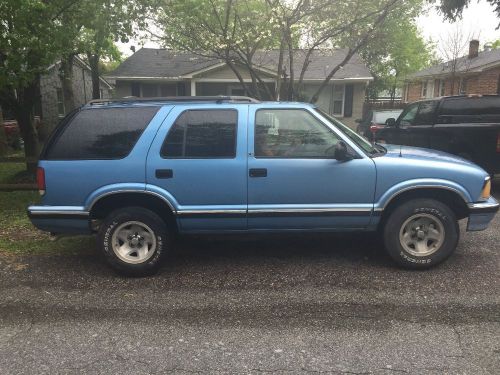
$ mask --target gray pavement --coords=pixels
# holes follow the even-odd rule
[[[150,278],[128,279],[117,276],[106,267],[95,249],[79,255],[19,257],[0,255],[0,374],[39,373],[109,373],[113,374],[200,373],[299,373],[368,374],[499,374],[500,368],[500,214],[487,231],[472,233],[463,232],[460,245],[453,257],[437,268],[421,272],[400,270],[393,265],[374,236],[350,235],[314,235],[285,237],[185,238],[158,275]]]

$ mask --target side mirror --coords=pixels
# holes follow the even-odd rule
[[[336,145],[335,147],[334,156],[338,161],[348,161],[353,159],[352,155],[349,153],[347,145],[343,141],[339,141]]]
[[[387,125],[385,126],[391,127],[395,127],[396,125],[396,119],[394,118],[388,118],[385,123]]]

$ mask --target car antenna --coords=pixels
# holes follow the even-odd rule
[[[402,157],[402,145],[400,145],[399,156],[400,157]]]

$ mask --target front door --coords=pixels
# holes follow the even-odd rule
[[[285,229],[363,229],[369,224],[375,185],[375,167],[373,161],[360,153],[359,158],[344,162],[332,158],[332,149],[342,136],[314,111],[301,108],[286,108],[270,105],[269,108],[250,108],[249,113],[248,205],[248,227],[252,230]]]
[[[246,134],[248,106],[227,104],[207,105],[197,104],[195,108],[184,105],[175,106],[166,118],[155,139],[148,154],[147,169],[147,189],[169,195],[175,203],[181,231],[242,230],[246,229],[247,190],[247,147]]]

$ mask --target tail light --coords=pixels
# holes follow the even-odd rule
[[[500,130],[497,134],[496,150],[497,153],[500,153]]]
[[[384,126],[374,123],[372,123],[369,128],[372,134],[375,135],[376,132],[380,129],[384,127]]]
[[[44,195],[45,193],[46,188],[45,179],[45,173],[44,168],[38,166],[36,176],[37,185],[40,195]]]

